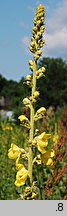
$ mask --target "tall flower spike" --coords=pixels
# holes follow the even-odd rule
[[[32,31],[32,36],[30,42],[30,51],[32,52],[33,56],[33,60],[30,60],[29,63],[29,67],[32,72],[33,72],[32,75],[27,75],[26,77],[26,81],[27,85],[31,88],[31,94],[29,98],[27,97],[23,99],[23,103],[26,107],[30,108],[30,122],[29,119],[24,115],[20,115],[19,118],[18,118],[23,126],[28,128],[29,129],[30,129],[29,135],[29,139],[27,152],[23,149],[22,149],[17,146],[13,144],[12,144],[10,149],[8,152],[8,154],[9,158],[14,159],[16,159],[16,167],[17,171],[15,185],[18,187],[23,186],[26,182],[27,178],[29,177],[30,186],[26,187],[24,195],[22,195],[22,199],[32,199],[36,198],[36,192],[32,189],[34,189],[34,180],[32,183],[32,169],[34,164],[38,164],[37,165],[42,163],[48,166],[48,167],[52,167],[53,165],[53,161],[54,153],[53,149],[51,149],[45,150],[47,149],[48,141],[51,137],[51,134],[47,134],[46,132],[39,134],[39,130],[37,128],[36,131],[34,125],[36,121],[44,116],[46,109],[43,107],[42,107],[35,112],[35,101],[36,103],[39,96],[39,92],[37,91],[36,84],[37,79],[38,79],[44,75],[45,69],[46,68],[42,67],[41,68],[37,70],[37,62],[39,59],[42,53],[43,52],[39,49],[42,48],[44,44],[43,35],[45,29],[44,24],[44,18],[45,12],[44,8],[41,4],[37,7],[34,19],[34,25]],[[37,147],[40,154],[36,155],[35,156],[33,160],[33,149],[35,148]],[[28,171],[25,167],[23,163],[24,163],[24,160],[27,160],[28,158]],[[20,163],[21,157],[23,160],[22,164]],[[55,141],[55,137],[53,137],[54,142]],[[34,154],[37,154],[37,150],[36,153]]]
[[[37,62],[42,53],[42,51],[40,49],[43,45],[44,44],[43,35],[42,35],[44,31],[44,15],[45,13],[44,8],[41,4],[37,7],[34,19],[34,25],[32,31],[32,35],[30,43],[30,50],[33,54],[33,62],[31,59],[29,62],[29,66],[32,72],[33,72],[32,81],[32,90],[30,99],[31,103],[30,112],[30,124],[31,126],[30,131],[30,135],[29,139],[31,144],[33,143],[34,137],[34,124],[35,118],[34,120],[35,110],[35,105],[36,99],[38,98],[39,94],[38,90],[37,92],[36,89],[36,80],[38,76],[38,79],[41,75],[42,76],[45,70],[43,67],[40,71],[41,73],[40,75],[38,71],[38,75],[37,72]],[[30,181],[32,184],[32,159],[33,161],[32,156],[32,146],[30,146],[29,149],[28,165],[28,169],[29,173]],[[34,97],[38,97],[36,98]]]

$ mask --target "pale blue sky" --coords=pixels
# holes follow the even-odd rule
[[[31,32],[33,24],[33,21],[35,10],[39,3],[43,4],[44,7],[45,5],[46,17],[45,21],[46,27],[45,33],[44,35],[46,46],[44,46],[43,51],[43,55],[41,56],[50,57],[61,57],[66,60],[67,60],[67,0],[23,0],[0,0],[0,74],[1,74],[8,79],[11,79],[19,81],[20,80],[22,76],[26,76],[29,72],[30,73],[28,65],[28,61],[31,57],[32,55],[29,51],[28,49]]]

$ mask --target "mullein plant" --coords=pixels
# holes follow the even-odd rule
[[[52,136],[51,135],[51,134],[45,132],[45,131],[40,134],[39,130],[36,127],[36,122],[44,116],[46,111],[46,108],[42,107],[35,111],[36,103],[40,94],[36,87],[36,82],[38,78],[39,80],[42,76],[46,76],[44,75],[45,71],[45,69],[46,68],[42,67],[39,69],[37,69],[37,62],[42,54],[41,48],[42,48],[45,42],[44,43],[43,35],[45,28],[44,26],[45,12],[44,8],[41,4],[37,7],[36,12],[34,18],[34,25],[32,31],[32,36],[30,42],[30,48],[29,48],[33,55],[33,60],[30,60],[29,63],[29,67],[32,73],[31,75],[27,75],[25,80],[27,85],[30,86],[31,90],[31,94],[30,96],[23,99],[23,103],[26,108],[30,109],[30,120],[24,115],[20,115],[18,119],[20,120],[21,125],[29,129],[29,134],[28,147],[26,151],[26,149],[20,148],[13,143],[12,142],[11,147],[8,151],[8,157],[11,159],[15,159],[16,161],[16,167],[17,171],[15,184],[18,188],[24,185],[25,185],[25,187],[23,191],[23,194],[21,194],[21,199],[27,200],[32,199],[37,199],[37,194],[35,191],[36,185],[36,181],[35,183],[33,173],[34,165],[39,167],[39,164],[43,164],[47,166],[48,166],[48,168],[52,169],[53,165],[54,150],[50,147],[51,148],[47,147]],[[22,159],[27,162],[20,163],[21,158]],[[30,184],[27,186],[26,180]],[[35,153],[36,151],[35,156],[34,155],[34,151]]]

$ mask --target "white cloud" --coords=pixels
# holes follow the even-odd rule
[[[67,0],[63,0],[61,4],[57,4],[56,7],[51,10],[50,18],[49,19],[49,15],[46,23],[46,30],[44,34],[44,38],[45,40],[46,46],[43,47],[43,55],[45,55],[46,57],[46,55],[50,57],[50,56],[66,58],[67,42]],[[29,48],[28,50],[30,40],[28,36],[26,36],[22,38],[22,44],[24,49],[27,54],[29,54]],[[28,6],[28,9],[32,10],[34,8]],[[24,22],[23,25],[24,27]]]
[[[67,36],[67,29],[65,28],[60,29],[62,30],[56,31],[52,34],[46,34],[46,38],[45,41],[46,39],[46,44],[50,50],[51,49],[61,47],[67,49],[67,42],[66,44]]]
[[[53,10],[53,13],[51,10],[51,15],[50,19],[48,18],[46,25],[46,35],[44,32],[44,36],[46,45],[43,49],[43,55],[45,51],[45,54],[49,56],[50,54],[51,56],[51,52],[54,56],[56,56],[58,52],[59,58],[60,56],[65,57],[61,55],[65,54],[64,53],[64,51],[66,56],[67,42],[67,1],[65,0],[63,0],[62,4],[61,5],[57,5],[57,8]]]
[[[52,12],[51,10],[51,15],[50,19],[47,20],[47,31],[51,32],[52,30],[53,32],[62,28],[65,26],[67,27],[67,1],[66,0],[62,0],[64,1],[60,4],[62,5],[56,5],[58,6],[54,9],[53,10]]]

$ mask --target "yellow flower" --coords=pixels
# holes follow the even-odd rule
[[[25,106],[30,108],[30,101],[27,97],[23,99],[23,103]]]
[[[25,168],[24,166],[17,172],[16,177],[15,185],[18,187],[23,186],[24,185],[26,181],[28,176],[28,172]]]
[[[24,126],[28,128],[30,128],[30,123],[28,119],[25,115],[20,115],[18,118],[22,124]]]
[[[54,157],[54,151],[55,150],[51,149],[47,151],[42,155],[41,160],[41,162],[46,165],[50,168],[53,166],[53,162],[52,158]]]
[[[19,163],[16,163],[16,169],[19,170],[24,167],[24,165]]]
[[[40,114],[41,114],[45,113],[46,109],[45,107],[40,107],[42,108],[38,109],[37,113]]]
[[[32,60],[29,60],[29,67],[31,70],[32,71],[33,71],[33,67],[34,63]],[[31,41],[34,41],[34,38],[32,36]]]
[[[49,167],[52,167],[53,165],[53,161],[50,157],[47,161],[46,165]]]
[[[37,110],[37,113],[36,111],[34,118],[36,122],[37,120],[42,118],[44,115],[46,111],[47,110],[43,107],[41,107],[41,108]]]
[[[35,91],[34,94],[34,98],[38,98],[39,94],[39,91]]]
[[[18,118],[20,121],[21,122],[28,120],[25,116],[26,115],[20,115]]]
[[[44,132],[38,136],[37,141],[38,150],[43,154],[47,151],[43,148],[46,147],[48,144],[48,139],[51,138],[51,134],[47,134]]]
[[[45,67],[42,67],[36,71],[36,75],[37,77],[40,73],[44,73],[45,71]]]
[[[36,198],[37,194],[36,196],[36,193],[32,192],[32,199]]]
[[[11,146],[11,147],[8,151],[8,157],[11,159],[17,159],[17,157],[18,157],[20,153],[24,151],[24,149],[19,148],[19,147],[12,143]]]

